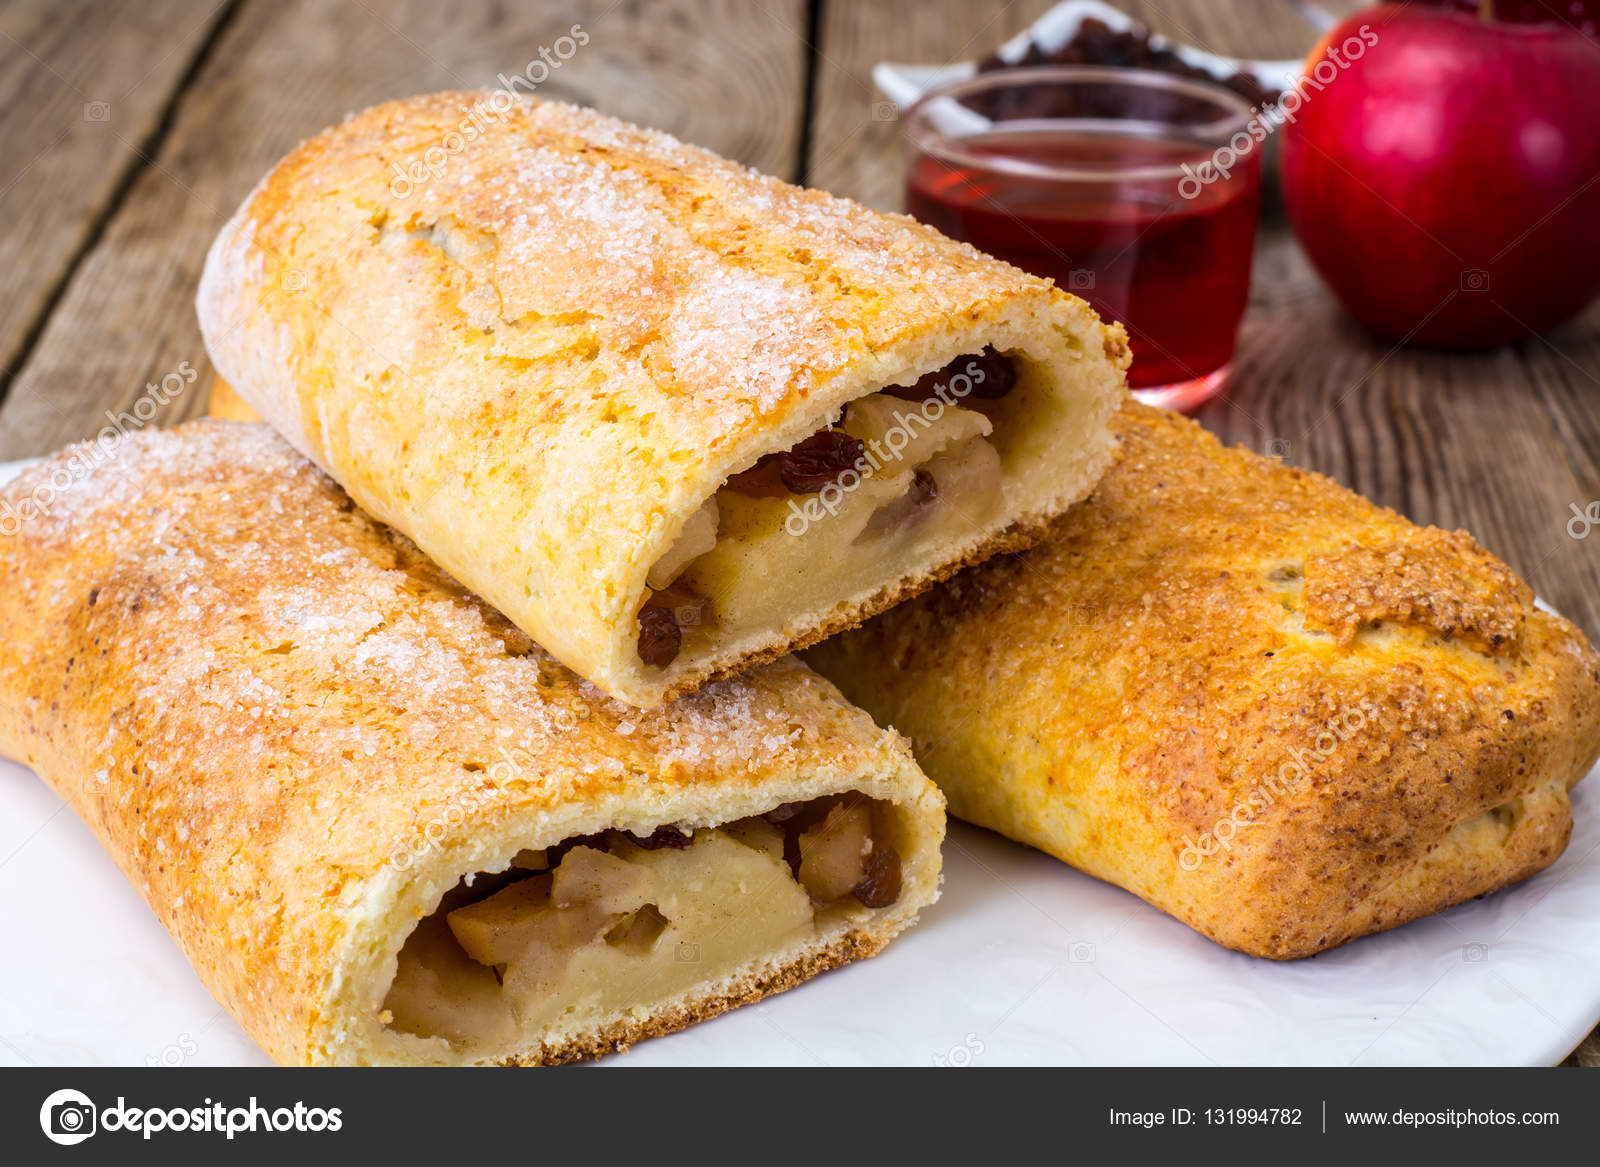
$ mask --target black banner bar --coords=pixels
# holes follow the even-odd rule
[[[452,1164],[523,1148],[531,1157],[694,1153],[721,1159],[816,1154],[824,1164],[838,1160],[846,1137],[851,1160],[866,1153],[1006,1156],[1035,1157],[1027,1148],[1056,1147],[1064,1160],[1086,1153],[1172,1153],[1202,1149],[1302,1153],[1321,1148],[1538,1153],[1570,1149],[1592,1155],[1600,1134],[1599,1078],[1580,1070],[1217,1070],[1213,1069],[637,1070],[582,1067],[550,1070],[258,1070],[22,1069],[0,1071],[0,1140],[23,1162],[111,1157],[120,1162],[258,1158],[267,1153],[440,1156]]]

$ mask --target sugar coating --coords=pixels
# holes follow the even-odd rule
[[[506,779],[555,787],[577,774],[648,777],[717,767],[748,771],[799,760],[820,736],[870,727],[802,666],[786,661],[646,713],[612,700],[566,668],[423,557],[408,540],[357,511],[335,484],[264,425],[206,422],[132,435],[106,460],[91,442],[69,449],[6,484],[3,497],[29,517],[17,533],[0,538],[0,564],[11,586],[39,591],[48,610],[104,621],[110,611],[132,708],[116,715],[160,724],[163,738],[222,765],[253,758],[333,769],[396,750],[419,794],[446,797],[463,786]],[[74,570],[39,573],[33,567],[70,548]],[[64,490],[53,489],[63,467],[86,467]]]

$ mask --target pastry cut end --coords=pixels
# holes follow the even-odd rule
[[[507,859],[461,870],[462,859],[432,866],[427,877],[399,896],[390,917],[409,911],[413,921],[401,944],[355,976],[344,1012],[355,1019],[334,1060],[386,1064],[554,1064],[598,1056],[795,985],[822,971],[877,952],[936,896],[942,808],[931,788],[904,804],[884,790],[849,789],[782,804],[707,825],[681,821],[647,827],[582,830],[558,840],[530,838]]]
[[[982,343],[943,337],[889,362],[869,393],[856,388],[824,395],[821,412],[779,446],[742,465],[657,543],[609,686],[618,696],[646,707],[696,688],[707,680],[812,644],[858,623],[993,555],[1028,548],[1043,538],[1054,518],[1089,492],[1111,459],[1110,417],[1121,400],[1127,351],[1121,328],[1104,326],[1085,308],[993,329]]]

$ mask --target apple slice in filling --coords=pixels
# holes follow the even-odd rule
[[[812,939],[822,927],[890,907],[899,896],[900,860],[890,840],[892,809],[858,793],[781,806],[766,814],[685,833],[666,827],[643,839],[614,830],[519,855],[505,871],[464,879],[406,940],[384,1004],[392,1029],[473,1049],[514,1045],[519,1033],[561,1020],[642,1011]]]
[[[731,479],[704,504],[648,575],[649,592],[639,615],[639,652],[646,664],[664,667],[709,635],[738,641],[782,626],[793,612],[832,606],[838,599],[921,573],[933,548],[955,544],[996,524],[1005,503],[1003,455],[994,442],[996,406],[1017,385],[1018,373],[1010,357],[990,349],[952,362],[910,386],[893,386],[850,402],[832,422],[786,452],[770,455]]]

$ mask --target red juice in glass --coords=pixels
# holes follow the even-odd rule
[[[1260,156],[1253,147],[1234,156],[1215,154],[1248,119],[1249,109],[1228,91],[1162,75],[1121,70],[1065,68],[991,73],[942,91],[954,100],[924,99],[909,115],[914,152],[907,187],[907,211],[944,233],[1041,276],[1088,300],[1103,317],[1123,322],[1134,354],[1128,382],[1144,399],[1181,408],[1193,406],[1221,389],[1246,303],[1260,194]]]

